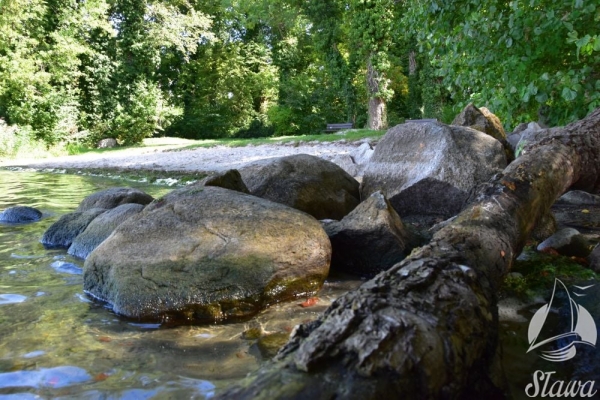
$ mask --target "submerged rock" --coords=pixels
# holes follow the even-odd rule
[[[43,235],[41,242],[45,247],[52,248],[62,247],[67,248],[71,245],[74,239],[82,232],[83,232],[93,219],[106,211],[106,209],[98,208],[93,208],[86,211],[70,213],[62,216],[53,224],[49,227]]]
[[[333,219],[340,220],[357,206],[360,202],[359,183],[351,176],[336,164],[307,154],[301,154],[264,160],[240,168],[241,175],[252,195],[287,205],[307,213],[318,219]]]
[[[331,268],[343,272],[370,277],[389,268],[406,257],[406,256],[418,243],[417,237],[404,226],[398,215],[381,192],[375,192],[343,219],[339,222],[333,221],[325,224],[325,229],[331,241],[332,247],[332,257]]]
[[[480,183],[487,182],[496,173],[505,168],[506,160],[502,145],[495,139],[483,133],[466,127],[450,126],[435,122],[405,123],[390,129],[378,144],[365,172],[361,188],[362,197],[365,198],[375,191],[381,190],[401,217],[416,215],[436,216],[443,220],[455,215],[462,209],[469,196],[469,192]]]
[[[84,231],[77,235],[68,249],[68,254],[84,259],[113,232],[115,228],[132,216],[142,211],[144,207],[142,204],[130,203],[118,206],[99,215],[88,224]]]
[[[40,220],[42,216],[42,212],[32,207],[26,206],[14,206],[6,209],[0,213],[0,222],[11,223],[23,223],[34,222]]]
[[[214,320],[249,317],[270,304],[299,295],[316,292],[321,286],[329,271],[331,247],[328,237],[317,220],[304,213],[283,205],[249,195],[217,187],[199,187],[195,193],[184,190],[172,192],[168,197],[149,206],[141,213],[130,218],[118,227],[113,234],[91,253],[84,265],[84,290],[89,294],[112,305],[116,313],[147,320]]]
[[[149,204],[154,198],[140,190],[128,187],[115,187],[100,191],[86,197],[80,204],[76,211],[81,212],[94,208],[111,209],[123,204],[133,203],[145,205]]]

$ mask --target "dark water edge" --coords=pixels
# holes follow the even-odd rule
[[[38,242],[44,231],[62,215],[73,210],[85,196],[108,187],[131,186],[139,188],[156,197],[160,196],[173,189],[169,187],[89,176],[19,172],[0,170],[0,211],[13,205],[29,205],[39,209],[45,214],[41,221],[26,225],[0,224],[0,398],[120,399],[207,398],[256,370],[269,358],[254,338],[246,338],[242,333],[251,328],[281,336],[289,333],[294,325],[313,319],[343,292],[357,286],[361,281],[334,277],[330,278],[319,296],[319,302],[315,307],[303,308],[298,305],[303,299],[271,307],[250,321],[220,325],[212,324],[172,327],[141,323],[119,317],[101,304],[90,300],[82,291],[81,260],[71,257],[63,250],[47,250]],[[581,351],[577,360],[559,365],[544,362],[533,352],[528,353],[527,332],[529,321],[540,304],[524,308],[514,321],[502,321],[503,363],[514,399],[527,399],[525,388],[536,370],[554,371],[563,379],[597,379],[598,370],[589,359],[600,359],[592,348]],[[588,306],[598,323],[600,307],[593,307],[595,299],[599,303],[600,287]],[[589,369],[582,377],[573,371],[582,371],[581,363]]]

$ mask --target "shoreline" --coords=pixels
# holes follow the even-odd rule
[[[76,173],[80,170],[93,171],[118,172],[128,175],[139,173],[143,171],[170,175],[209,174],[238,168],[250,163],[261,160],[298,154],[310,154],[335,163],[336,156],[348,154],[357,147],[364,143],[373,143],[369,138],[350,142],[343,139],[338,141],[309,143],[292,142],[281,144],[271,144],[251,145],[240,147],[217,146],[208,148],[199,147],[191,150],[180,150],[176,147],[170,146],[159,146],[137,147],[98,153],[94,152],[77,155],[55,157],[40,159],[28,159],[0,160],[0,168],[7,170],[28,170],[38,172],[55,172],[62,169],[66,173]]]

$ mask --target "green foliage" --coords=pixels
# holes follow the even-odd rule
[[[293,111],[290,107],[277,105],[270,108],[268,112],[269,121],[270,120],[274,127],[275,134],[278,136],[285,136],[294,135],[299,133],[300,129],[299,125],[295,124],[293,120]]]
[[[250,124],[248,128],[239,131],[235,133],[234,138],[262,138],[274,136],[275,130],[272,125],[268,125],[263,119],[254,119]]]
[[[507,2],[480,0],[405,2],[386,0],[329,0],[302,2],[295,0],[224,0],[216,2],[205,0],[5,0],[0,3],[0,117],[47,146],[90,146],[100,139],[114,136],[123,144],[133,144],[158,133],[189,138],[230,138],[296,135],[320,132],[327,122],[352,121],[358,127],[385,121],[385,115],[373,115],[386,108],[391,125],[409,118],[437,118],[448,123],[469,101],[492,109],[509,128],[521,121],[539,120],[550,125],[561,124],[580,118],[600,105],[600,7],[594,2],[555,0],[518,0]],[[387,107],[368,107],[369,102]]]
[[[600,61],[600,45],[597,40],[600,29],[600,10],[596,2],[553,0],[518,0],[507,2],[489,0],[465,1],[415,3],[407,17],[407,26],[414,26],[421,46],[431,57],[438,74],[452,93],[459,109],[469,102],[487,106],[500,116],[507,128],[528,120],[539,120],[550,125],[563,124],[582,117],[600,105],[600,77],[597,72]]]
[[[71,0],[9,0],[0,3],[0,116],[12,124],[30,128],[34,136],[48,145],[95,141],[100,138],[114,136],[124,143],[138,142],[164,125],[171,112],[171,90],[165,83],[174,77],[172,69],[162,68],[166,61],[178,57],[182,64],[196,51],[200,37],[207,31],[211,21],[182,0],[161,1],[141,0],[93,0],[82,2]]]

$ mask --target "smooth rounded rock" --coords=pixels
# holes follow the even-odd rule
[[[142,211],[144,207],[143,205],[134,203],[127,203],[109,210],[101,214],[90,222],[83,232],[77,235],[68,249],[68,254],[84,259],[114,231],[114,229],[130,217]]]
[[[97,208],[93,208],[83,212],[75,212],[64,215],[46,230],[42,237],[41,242],[45,247],[52,248],[56,248],[60,247],[67,248],[71,245],[74,239],[82,232],[83,232],[93,219],[107,210],[105,209]]]
[[[359,183],[339,166],[331,162],[306,154],[300,154],[278,158],[263,160],[238,169],[251,194],[265,199],[284,204],[307,213],[318,219],[331,219],[340,220],[357,206],[360,202]]]
[[[329,271],[331,247],[328,237],[317,220],[304,213],[283,205],[249,195],[217,187],[201,187],[194,193],[183,190],[180,198],[174,194],[149,206],[142,212],[130,218],[118,227],[113,234],[91,253],[84,265],[84,290],[89,294],[112,305],[114,312],[143,320],[168,321],[177,320],[200,321],[250,317],[268,305],[296,296],[314,293],[320,288]]]
[[[86,197],[80,204],[76,211],[81,212],[94,208],[111,209],[123,204],[133,203],[146,205],[153,201],[153,197],[140,190],[128,187],[115,187],[100,191]]]
[[[0,213],[0,222],[9,223],[25,223],[34,222],[40,220],[42,216],[42,212],[32,207],[26,206],[14,206],[6,209]]]

